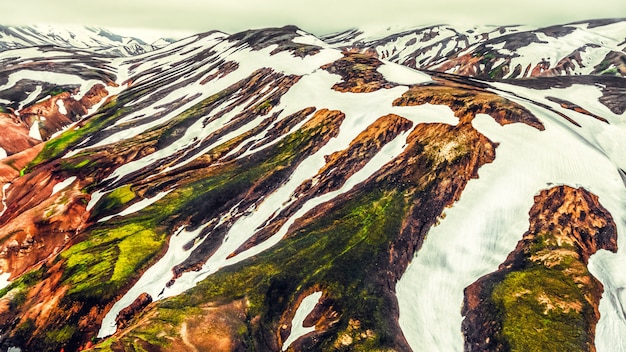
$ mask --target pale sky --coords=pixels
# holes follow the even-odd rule
[[[0,0],[1,25],[54,24],[78,24],[93,25],[111,28],[144,28],[168,31],[182,31],[190,34],[216,29],[231,33],[253,28],[294,24],[307,31],[317,34],[326,34],[360,26],[417,26],[437,24],[476,24],[480,25],[525,24],[539,26],[559,24],[588,19],[626,17],[626,0],[389,0],[317,0],[313,1],[293,0],[67,0],[60,1],[39,0]]]

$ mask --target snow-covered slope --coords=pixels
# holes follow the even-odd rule
[[[323,40],[336,47],[353,47],[363,49],[375,50],[381,58],[413,68],[429,68],[442,62],[460,52],[476,44],[508,34],[529,30],[527,26],[499,26],[465,27],[442,25],[437,25],[421,28],[360,28],[325,36]]]
[[[578,75],[595,74],[626,75],[626,21],[622,19],[586,21],[542,28],[534,28],[526,26],[480,27],[465,27],[441,25],[412,29],[395,29],[391,27],[383,29],[356,29],[327,36],[323,39],[336,47],[375,50],[381,58],[417,69],[426,69],[485,78],[520,78],[533,76]]]
[[[626,20],[597,20],[543,28],[507,35],[477,43],[457,53],[447,61],[428,68],[441,71],[497,78],[520,78],[532,76],[548,76],[597,74],[626,75],[625,57],[626,59]]]

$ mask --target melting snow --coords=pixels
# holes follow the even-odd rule
[[[312,45],[322,47],[328,47],[328,44],[321,40],[315,36],[300,30],[296,32],[302,36],[298,37],[297,37],[292,40],[292,42],[300,44]]]
[[[29,94],[29,95],[25,100],[21,101],[17,110],[20,110],[35,100],[43,90],[41,85],[37,85],[37,86],[33,92]]]
[[[72,176],[65,180],[55,185],[54,185],[51,196],[66,188],[72,184],[77,178],[76,176]]]
[[[418,84],[422,83],[431,82],[432,80],[430,76],[426,74],[403,65],[393,64],[387,63],[378,67],[377,71],[383,75],[386,80],[391,82],[408,85],[413,84]]]
[[[80,85],[82,92],[86,92],[88,88],[96,84],[101,83],[99,80],[85,80],[75,75],[48,71],[20,70],[10,74],[7,82],[4,86],[0,87],[0,90],[4,90],[12,88],[18,81],[26,79],[36,81],[41,81],[61,85],[69,85],[73,84]],[[28,99],[33,99],[37,97],[32,92]]]
[[[3,185],[2,190],[2,202],[3,208],[1,212],[0,213],[0,218],[4,214],[7,208],[6,198],[6,194],[9,187],[10,187],[11,183],[7,183]]]
[[[8,279],[10,278],[11,274],[9,273],[0,273],[0,289],[2,289],[6,287],[11,283]]]
[[[35,120],[31,126],[29,131],[29,135],[30,137],[41,141],[42,139],[42,137],[39,128],[39,120]]]
[[[289,346],[299,338],[311,332],[315,331],[315,326],[307,327],[303,326],[304,321],[308,315],[312,312],[322,296],[322,292],[317,291],[304,298],[296,311],[291,323],[291,331],[289,336],[282,345],[282,351],[286,351]]]
[[[306,97],[309,101],[323,101],[327,108],[341,110],[347,115],[341,126],[339,136],[332,139],[316,153],[304,160],[291,177],[288,182],[261,202],[251,215],[240,218],[232,227],[227,235],[228,239],[205,264],[201,271],[184,273],[166,292],[167,296],[179,294],[225,265],[231,265],[263,251],[278,243],[291,223],[318,204],[348,191],[357,184],[363,181],[387,162],[403,151],[406,134],[401,135],[385,146],[365,167],[348,179],[341,189],[310,200],[293,216],[286,223],[279,232],[266,241],[238,255],[227,260],[227,256],[248,240],[255,233],[250,230],[258,227],[289,204],[291,195],[298,186],[307,179],[312,178],[325,163],[323,156],[347,148],[350,142],[366,127],[380,117],[392,112],[413,120],[415,123],[424,122],[443,122],[454,123],[458,121],[448,107],[435,107],[428,105],[413,107],[391,107],[391,101],[406,91],[407,87],[398,87],[391,89],[385,89],[370,93],[340,93],[329,88],[340,78],[321,69],[313,74],[303,77],[281,100],[281,107],[285,108],[284,114],[288,113],[289,108],[294,108],[302,104],[296,104]],[[437,111],[445,113],[432,114],[433,108]],[[309,89],[311,84],[318,89]]]
[[[98,336],[100,338],[112,335],[117,330],[115,320],[119,311],[132,303],[141,293],[146,292],[150,294],[154,299],[158,299],[162,298],[163,291],[173,274],[171,269],[184,261],[200,242],[195,243],[193,247],[186,250],[184,248],[189,242],[194,240],[204,228],[200,227],[192,232],[186,231],[181,227],[170,238],[167,252],[156,264],[152,266],[146,271],[135,285],[113,306],[108,314],[104,318]]]
[[[63,100],[59,99],[56,101],[56,105],[57,103],[59,113],[64,114],[62,115],[67,115],[67,111],[64,104]]]
[[[464,288],[480,277],[497,269],[528,227],[528,213],[536,193],[552,184],[582,185],[599,196],[601,202],[614,216],[618,225],[620,248],[626,248],[625,219],[626,192],[614,163],[624,165],[618,151],[624,150],[623,142],[607,143],[605,136],[623,136],[624,126],[599,102],[589,110],[610,120],[612,125],[603,124],[588,116],[578,120],[593,126],[590,133],[576,131],[559,117],[530,105],[527,101],[511,97],[531,110],[545,123],[547,129],[542,132],[523,124],[499,125],[486,115],[479,115],[472,124],[498,145],[496,161],[479,169],[480,179],[470,181],[458,202],[446,212],[447,218],[430,231],[422,249],[397,285],[401,327],[413,350],[459,351],[463,349],[460,308]],[[458,123],[451,110],[444,106],[393,107],[390,103],[408,88],[400,87],[362,94],[340,93],[329,88],[341,78],[318,68],[323,64],[341,58],[340,51],[328,49],[307,58],[295,58],[288,51],[269,56],[275,45],[256,52],[236,47],[216,37],[202,39],[214,43],[216,51],[227,53],[221,57],[239,63],[239,69],[205,87],[196,83],[186,87],[201,92],[202,96],[155,122],[162,123],[201,100],[248,76],[258,67],[266,66],[287,74],[303,75],[302,79],[283,96],[274,111],[282,110],[281,119],[302,109],[302,102],[319,102],[315,107],[342,110],[346,115],[339,136],[305,160],[283,186],[256,205],[255,211],[234,223],[221,246],[199,271],[184,273],[171,287],[166,287],[174,266],[184,261],[194,248],[186,251],[182,247],[196,237],[201,229],[191,232],[180,230],[170,238],[169,250],[107,313],[98,336],[103,337],[115,332],[115,316],[144,291],[156,299],[178,295],[226,265],[231,265],[263,251],[278,243],[293,222],[315,206],[348,191],[403,151],[407,133],[402,134],[388,144],[361,170],[348,179],[341,189],[310,200],[270,239],[230,259],[225,258],[253,235],[254,229],[288,206],[293,192],[302,182],[314,176],[324,164],[323,156],[346,148],[356,135],[380,116],[393,112],[417,123],[430,122]],[[606,351],[618,341],[620,346],[626,345],[626,324],[623,320],[622,302],[626,302],[626,279],[617,277],[626,263],[626,256],[601,252],[591,258],[589,269],[605,284],[606,292],[600,306],[602,317],[597,328],[596,344],[599,351]],[[427,74],[386,63],[377,70],[390,81],[406,85],[431,81]],[[322,296],[316,293],[303,300],[292,323],[292,333],[283,348],[310,331],[301,327],[302,321]],[[208,124],[201,132],[187,133],[167,150],[166,155],[192,145],[192,138],[206,136],[214,131],[219,124]],[[156,154],[121,167],[109,178],[118,178],[160,160],[164,155]],[[573,91],[558,90],[546,92],[494,84],[531,98],[543,100],[539,95],[568,96]],[[154,124],[118,132],[98,145],[133,136],[145,131]],[[186,42],[165,47],[161,52],[181,50],[198,39],[192,36]],[[145,70],[155,65],[172,64],[159,58],[140,65]],[[91,209],[106,192],[93,193],[87,209]],[[170,99],[183,99],[186,88],[168,94]],[[261,122],[260,117],[233,133],[238,134]],[[159,200],[155,197],[137,203],[138,209]],[[152,106],[133,115],[153,114],[156,108]],[[306,44],[310,38],[301,33],[295,41]],[[195,49],[180,54],[183,60],[196,54]]]
[[[315,176],[320,168],[325,164],[324,155],[347,148],[350,142],[363,130],[381,116],[391,113],[395,113],[411,120],[416,124],[423,122],[439,122],[456,124],[458,120],[450,109],[444,106],[434,106],[427,104],[415,107],[395,107],[390,105],[392,101],[406,91],[408,87],[398,87],[391,89],[384,89],[370,93],[342,93],[330,89],[341,77],[322,70],[317,70],[303,78],[283,96],[279,105],[273,109],[282,111],[280,119],[301,109],[303,101],[319,101],[325,103],[320,108],[342,110],[346,115],[337,137],[332,139],[316,153],[307,158],[295,171],[287,183],[256,205],[255,211],[234,223],[227,235],[227,239],[200,271],[184,273],[171,287],[165,287],[166,279],[162,282],[151,280],[152,272],[146,272],[138,283],[110,310],[105,318],[109,325],[114,324],[115,318],[119,311],[133,302],[136,297],[146,290],[145,280],[151,281],[150,291],[159,293],[153,297],[165,298],[180,294],[224,266],[234,264],[263,251],[278,243],[292,223],[313,207],[348,191],[357,184],[363,181],[403,151],[408,132],[400,135],[383,147],[381,151],[358,172],[348,179],[341,189],[308,201],[301,210],[291,217],[278,233],[266,241],[230,259],[225,259],[253,235],[255,229],[290,204],[292,192],[304,181]],[[114,327],[107,327],[99,334],[105,336],[115,331]],[[181,261],[191,252],[183,252]],[[166,271],[171,273],[172,264]]]

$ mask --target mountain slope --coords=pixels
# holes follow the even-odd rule
[[[624,19],[587,21],[543,28],[530,28],[525,26],[479,27],[460,29],[442,25],[394,32],[353,30],[328,36],[323,38],[336,47],[354,47],[361,50],[368,49],[375,50],[381,58],[417,69],[425,69],[483,78],[520,78],[540,76],[579,75],[595,74],[617,75],[622,77],[626,75],[626,26]]]
[[[493,81],[432,71],[417,71],[382,58],[373,50],[337,50],[347,35],[319,38],[292,26],[236,33],[206,32],[131,58],[88,55],[77,49],[22,49],[3,52],[7,78],[0,91],[8,120],[37,127],[46,143],[30,141],[1,160],[4,173],[0,222],[0,320],[3,349],[55,351],[90,350],[264,350],[462,350],[464,334],[482,323],[481,306],[460,314],[464,291],[475,292],[504,263],[530,224],[542,223],[551,236],[561,236],[558,227],[578,216],[578,222],[598,227],[597,214],[615,230],[606,248],[618,254],[579,252],[595,279],[582,282],[579,292],[603,292],[612,299],[587,299],[582,332],[588,336],[572,345],[581,350],[605,349],[626,330],[621,310],[623,279],[618,269],[626,218],[624,92],[623,77],[579,76]],[[555,184],[593,201],[585,213],[548,207],[558,221],[548,221],[532,206],[535,194],[555,191]],[[56,96],[47,91],[70,84],[75,86]],[[50,120],[63,121],[48,132],[41,124]],[[488,331],[478,337],[496,340],[500,335]],[[467,334],[466,350],[472,350],[471,334]],[[40,116],[36,125],[24,116]],[[79,105],[89,111],[74,114]]]

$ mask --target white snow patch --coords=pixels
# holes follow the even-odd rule
[[[56,105],[57,103],[59,113],[64,114],[62,115],[67,115],[67,111],[65,107],[64,103],[62,99],[58,99],[56,102]]]
[[[54,185],[51,196],[66,188],[72,184],[77,178],[76,176],[72,176],[67,179],[55,185]]]
[[[31,126],[29,132],[29,136],[32,138],[42,141],[42,137],[39,128],[39,120],[35,120]]]
[[[315,36],[308,33],[302,31],[298,31],[298,32],[301,36],[293,39],[292,42],[300,44],[310,45],[322,47],[324,48],[329,46],[329,45]]]
[[[2,190],[2,205],[3,207],[1,212],[0,213],[0,218],[4,214],[7,208],[6,198],[7,196],[7,192],[9,188],[11,185],[11,183],[7,183],[3,185]]]
[[[104,222],[118,216],[125,216],[139,211],[155,203],[170,193],[173,189],[167,191],[161,192],[153,197],[151,198],[145,198],[138,202],[133,204],[126,209],[118,213],[113,215],[107,216],[97,221],[100,222]]]
[[[17,110],[21,110],[21,109],[29,104],[34,101],[43,90],[41,85],[37,85],[37,86],[33,92],[29,94],[29,95],[25,100],[21,101]]]
[[[0,273],[0,289],[2,289],[6,287],[11,283],[8,279],[10,278],[11,274],[9,273]]]
[[[87,88],[102,82],[98,80],[84,80],[75,75],[48,71],[44,71],[28,70],[26,69],[13,72],[9,75],[7,83],[4,86],[0,87],[0,90],[10,89],[19,81],[25,79],[61,85],[71,85],[75,84],[81,86],[81,92],[85,92],[89,89]],[[42,89],[39,85],[35,91],[29,95],[29,101],[33,101]],[[41,56],[41,52],[37,51],[39,56]]]
[[[422,83],[431,82],[432,80],[430,76],[426,74],[410,68],[406,66],[390,63],[386,63],[378,67],[377,71],[383,75],[386,80],[391,82],[408,85],[413,84],[418,84]]]
[[[301,337],[311,332],[315,331],[315,326],[305,327],[303,325],[306,318],[313,310],[322,296],[322,292],[318,291],[311,294],[303,299],[295,313],[291,323],[291,330],[290,334],[283,344],[282,351],[286,351],[291,344]]]

